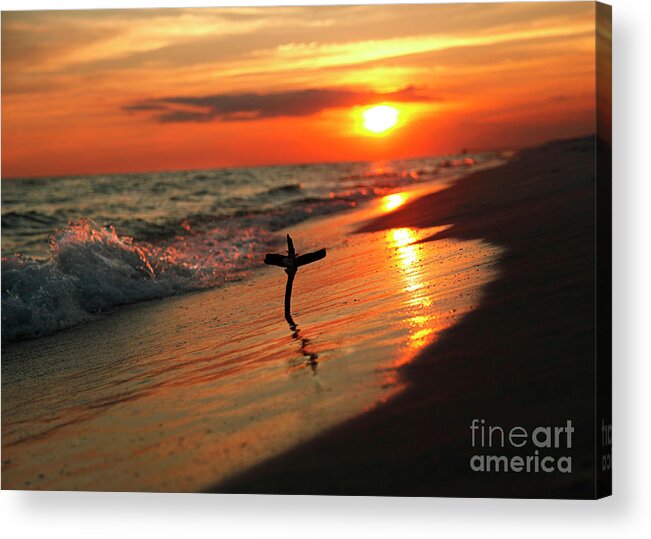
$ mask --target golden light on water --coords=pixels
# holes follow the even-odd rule
[[[430,314],[423,314],[423,309],[431,306],[432,301],[425,283],[426,277],[423,273],[423,256],[422,246],[416,244],[419,234],[412,228],[397,228],[390,230],[387,234],[387,239],[391,248],[395,250],[397,263],[403,283],[403,290],[407,294],[406,303],[409,310],[415,314],[407,319],[409,330],[409,336],[407,342],[409,353],[403,355],[394,365],[397,367],[410,361],[414,356],[416,352],[431,342],[435,336],[434,317]],[[402,200],[399,205],[405,202]]]
[[[413,330],[409,338],[409,344],[411,348],[417,350],[429,344],[433,338],[434,328],[425,326],[423,325],[429,321],[429,317],[415,317],[411,321],[413,322],[412,326]]]
[[[406,292],[410,293],[410,297],[408,301],[409,305],[419,304],[423,298],[415,292],[423,287],[422,263],[419,246],[413,244],[417,239],[417,234],[412,228],[399,228],[390,230],[391,240],[397,252],[398,265],[404,280],[404,288]]]
[[[450,271],[446,258],[443,268],[439,265],[442,259],[433,268],[432,264],[438,259],[437,248],[431,243],[420,243],[421,240],[448,227],[444,226],[427,229],[395,228],[386,232],[386,242],[392,253],[390,260],[393,270],[397,270],[397,277],[401,282],[401,289],[404,295],[402,301],[405,311],[406,328],[408,332],[406,336],[404,353],[393,363],[393,367],[399,367],[413,360],[420,350],[432,343],[440,332],[454,322],[454,317],[450,316],[451,310],[444,311],[446,303],[449,299],[444,291],[453,285],[450,275],[455,273]],[[437,299],[443,293],[443,304]],[[449,246],[439,246],[449,252]],[[450,259],[450,264],[457,263]],[[455,247],[453,253],[459,248]]]
[[[399,117],[399,111],[395,107],[388,105],[377,105],[362,110],[363,125],[366,130],[374,134],[384,134],[386,133],[397,125]]]
[[[390,212],[403,205],[406,201],[408,197],[406,193],[395,193],[383,197],[382,202],[382,209],[386,212]]]
[[[414,360],[425,347],[432,345],[443,331],[459,322],[460,318],[478,305],[483,287],[494,278],[496,271],[491,265],[503,251],[499,248],[479,240],[461,241],[450,238],[436,238],[451,226],[444,225],[427,228],[413,228],[407,227],[388,229],[384,234],[387,252],[387,264],[386,273],[399,288],[399,307],[402,314],[401,332],[402,346],[401,352],[392,363],[392,367],[400,367]]]
[[[416,240],[416,235],[413,229],[407,228],[396,228],[390,230],[390,235],[393,245],[398,248],[402,248],[412,243]]]

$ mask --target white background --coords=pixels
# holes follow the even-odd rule
[[[412,536],[529,538],[602,537],[649,537],[651,532],[651,423],[648,412],[651,408],[650,283],[651,151],[649,102],[651,95],[649,71],[651,51],[650,1],[646,0],[613,0],[613,45],[614,233],[614,358],[614,496],[597,502],[516,500],[254,496],[146,494],[0,492],[0,525],[5,537],[183,537],[301,537],[306,539],[341,536],[408,537]],[[51,0],[0,0],[0,9],[47,9],[105,7],[161,7],[260,4],[275,4],[274,0],[245,2],[212,0],[95,0],[91,1]],[[282,4],[315,4],[320,2],[284,0]],[[340,3],[374,3],[361,1]]]

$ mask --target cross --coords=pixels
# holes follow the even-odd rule
[[[287,242],[288,246],[287,255],[268,253],[265,257],[265,264],[278,266],[284,268],[287,275],[287,281],[285,293],[285,318],[293,331],[297,326],[291,316],[291,296],[293,283],[295,275],[299,267],[325,258],[326,254],[326,250],[324,249],[298,256],[295,250],[291,237],[287,233]]]

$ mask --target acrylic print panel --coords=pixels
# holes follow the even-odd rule
[[[2,487],[6,489],[438,496],[592,498],[610,493],[610,7],[592,2],[258,7],[4,12],[2,18]]]

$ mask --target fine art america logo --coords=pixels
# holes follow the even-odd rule
[[[571,420],[567,420],[564,426],[539,426],[529,430],[521,426],[515,426],[509,429],[493,425],[487,425],[485,419],[473,419],[470,425],[472,447],[478,452],[470,457],[470,468],[476,472],[483,472],[568,473],[572,473],[572,457],[568,455],[550,455],[548,450],[570,450],[572,446],[572,437],[575,431]],[[511,455],[514,449],[523,451],[521,455]],[[509,456],[499,453],[509,452]]]

